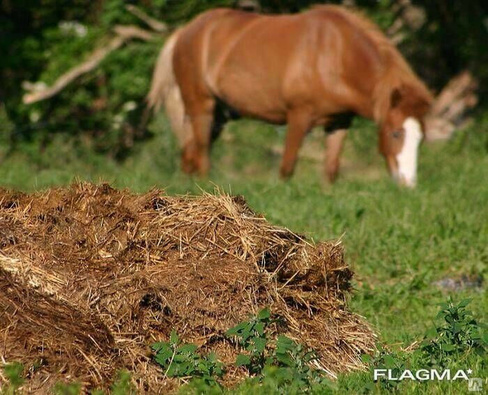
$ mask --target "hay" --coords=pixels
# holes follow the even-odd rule
[[[232,364],[239,350],[223,336],[225,331],[268,305],[273,314],[283,319],[284,324],[274,329],[316,350],[320,356],[319,366],[333,376],[340,372],[361,368],[360,354],[373,350],[375,336],[362,318],[347,311],[345,301],[352,274],[343,261],[343,251],[340,243],[322,243],[314,245],[288,230],[270,225],[264,218],[255,214],[240,197],[205,194],[199,197],[169,197],[157,189],[141,196],[113,189],[106,185],[78,184],[66,189],[52,189],[45,193],[29,195],[0,190],[0,357],[4,361],[22,361],[28,369],[27,392],[45,392],[58,380],[81,382],[86,389],[109,386],[118,370],[125,368],[132,372],[132,378],[139,390],[152,393],[174,390],[180,383],[166,378],[152,361],[149,346],[152,342],[167,340],[172,329],[176,330],[185,342],[197,343],[204,351],[214,350],[225,363]],[[235,383],[245,373],[231,368],[223,384]]]

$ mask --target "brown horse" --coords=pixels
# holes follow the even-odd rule
[[[219,128],[225,117],[222,104],[243,116],[256,118],[277,124],[288,124],[285,149],[280,170],[281,177],[287,178],[293,173],[298,150],[306,133],[314,126],[323,125],[327,131],[325,171],[330,181],[335,181],[339,166],[339,157],[348,125],[355,114],[374,120],[379,126],[379,149],[385,157],[390,171],[396,180],[410,186],[415,186],[418,148],[423,136],[423,120],[431,102],[431,95],[394,46],[374,24],[359,14],[337,6],[318,6],[306,12],[294,15],[267,16],[228,9],[216,9],[202,14],[172,35],[161,52],[154,73],[151,90],[148,96],[148,103],[157,109],[163,104],[182,147],[182,166],[185,171],[206,175],[209,169],[209,154],[212,132]]]

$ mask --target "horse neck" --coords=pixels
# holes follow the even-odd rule
[[[378,76],[373,93],[373,118],[378,124],[382,124],[391,108],[392,95],[395,89],[401,89],[401,87],[410,86],[416,91],[422,92],[423,95],[427,90],[423,84],[416,76],[410,67],[399,53],[395,49],[389,48],[384,51],[382,72]]]

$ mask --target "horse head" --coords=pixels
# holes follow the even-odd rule
[[[390,106],[380,126],[380,152],[385,156],[389,171],[395,180],[402,185],[410,187],[414,187],[416,182],[418,150],[424,136],[424,118],[429,109],[431,100],[429,95],[413,86],[403,85],[392,90],[390,98]]]

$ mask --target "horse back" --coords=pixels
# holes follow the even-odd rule
[[[355,26],[355,20],[349,18],[347,13],[333,7],[325,6],[301,14],[273,16],[268,16],[225,9],[217,9],[204,13],[188,24],[181,33],[175,48],[174,59],[175,74],[182,91],[183,97],[187,102],[202,97],[217,97],[243,114],[278,123],[286,123],[286,114],[291,107],[302,106],[310,108],[317,120],[326,121],[328,115],[343,112],[353,112],[370,117],[372,113],[371,104],[372,93],[384,66],[380,47],[366,32],[371,26]]]
[[[267,17],[257,14],[249,13],[226,9],[215,9],[202,14],[185,26],[181,33],[175,48],[174,59],[175,74],[182,91],[184,98],[191,101],[193,96],[215,96],[232,107],[239,109],[240,114],[267,118],[260,115],[271,101],[271,111],[275,113],[269,121],[280,121],[285,107],[283,102],[277,104],[276,98],[279,94],[280,86],[272,83],[271,78],[279,82],[282,73],[277,70],[266,70],[266,64],[258,64],[263,61],[261,51],[262,43],[254,41],[260,37],[254,31],[255,26]],[[251,109],[249,104],[241,102],[251,97],[255,99],[254,103],[255,111]],[[268,96],[259,100],[260,95]],[[278,118],[275,112],[280,112]]]

